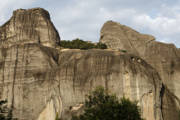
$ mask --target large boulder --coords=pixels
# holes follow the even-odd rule
[[[133,29],[129,27],[116,22],[111,21],[107,21],[103,26],[101,30],[100,38],[100,42],[104,43],[106,44],[108,48],[120,50],[125,50],[129,52],[127,53],[132,53],[136,55],[139,55],[139,53],[143,52],[146,46],[145,45],[153,41],[155,41],[155,37],[154,37],[150,35],[145,34],[141,34]]]
[[[0,49],[0,55],[1,53],[0,61],[1,65],[0,70],[0,99],[8,99],[8,107],[13,110],[13,117],[20,119],[27,120],[36,120],[39,116],[42,111],[48,106],[48,112],[50,115],[46,114],[46,120],[50,118],[55,120],[55,116],[54,111],[59,112],[60,108],[59,96],[58,87],[53,86],[54,80],[55,72],[52,71],[52,68],[56,68],[57,64],[55,59],[58,55],[56,51],[50,48],[45,47],[37,44],[26,44],[24,45],[19,45],[11,46],[10,48],[6,48]]]
[[[131,28],[116,22],[111,21],[107,21],[103,26],[101,30],[101,37],[100,42],[107,44],[108,48],[119,50],[124,50],[128,52],[129,53],[134,54],[140,57],[157,70],[163,82],[170,90],[173,93],[179,98],[180,98],[180,53],[179,49],[174,46],[176,45],[163,43],[161,42],[155,41],[155,37],[154,37],[150,35],[142,34],[138,32]]]
[[[142,116],[147,120],[162,120],[162,112],[161,107],[162,103],[162,99],[160,94],[163,86],[159,76],[155,70],[140,58],[132,55],[124,54],[116,51],[94,50],[83,51],[81,50],[70,50],[66,51],[60,52],[59,63],[59,69],[57,73],[58,79],[60,83],[60,89],[63,106],[62,113],[62,118],[64,119],[68,118],[71,111],[71,106],[76,106],[77,103],[81,104],[85,99],[85,95],[91,91],[98,86],[103,86],[104,88],[112,93],[114,93],[120,98],[124,96],[129,98],[134,101],[137,100],[140,107],[142,111]],[[176,107],[173,102],[174,107]]]
[[[54,47],[60,42],[60,37],[50,19],[50,17],[49,13],[45,10],[41,8],[35,8],[31,9],[27,9],[29,10],[23,9],[19,9],[13,12],[13,15],[10,19],[10,20],[0,27],[0,47],[8,47],[17,44],[36,43],[41,44],[45,46]]]
[[[16,45],[7,49],[1,49],[2,57],[1,55],[2,66],[0,70],[1,80],[1,99],[7,99],[9,103],[9,107],[12,108],[14,117],[27,120],[31,119],[36,120],[46,120],[55,119],[57,112],[61,118],[65,120],[71,118],[71,116],[74,112],[78,112],[78,108],[77,110],[70,109],[79,104],[83,104],[86,95],[95,88],[100,85],[109,91],[116,94],[119,98],[124,95],[132,100],[137,100],[142,112],[142,116],[147,120],[162,120],[163,116],[162,111],[163,96],[165,95],[164,88],[160,78],[157,72],[153,68],[140,58],[133,55],[125,54],[116,51],[94,50],[82,51],[84,50],[73,50],[63,51],[59,53],[56,49],[46,47],[35,44],[27,44],[23,45]],[[176,103],[172,102],[170,108],[176,109]],[[173,112],[173,116],[177,116],[176,112]],[[170,96],[166,97],[175,100]]]

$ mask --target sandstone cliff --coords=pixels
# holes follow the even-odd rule
[[[131,53],[139,56],[144,59],[144,60],[158,71],[163,82],[170,90],[172,92],[180,99],[180,53],[178,48],[177,48],[172,44],[167,44],[155,41],[155,37],[154,37],[150,35],[141,34],[138,32],[126,26],[112,21],[107,21],[109,22],[106,22],[101,30],[101,37],[100,41],[107,44],[108,48],[121,50],[121,49],[125,50],[129,53]]]
[[[48,12],[40,8],[36,9],[20,10],[15,11],[12,18],[4,25],[0,27],[0,83],[0,99],[8,99],[8,105],[13,111],[13,116],[20,119],[27,120],[54,120],[57,113],[64,120],[69,120],[72,114],[76,114],[80,110],[86,95],[97,86],[101,85],[111,92],[116,93],[119,98],[124,95],[132,100],[137,100],[142,112],[142,116],[147,120],[178,120],[178,99],[162,82],[163,79],[157,69],[155,69],[149,64],[137,55],[140,55],[137,49],[136,53],[132,54],[125,53],[114,50],[68,50],[64,51],[55,48],[59,43],[59,36],[56,30],[50,21],[50,18]],[[143,39],[148,37],[145,35],[139,38]],[[172,67],[176,69],[176,64]],[[139,33],[134,31],[135,35]],[[105,35],[104,37],[101,39],[105,39]]]
[[[23,9],[19,9],[13,12],[13,15],[8,22],[6,22],[2,27],[1,25],[0,33],[0,37],[1,43],[0,47],[8,47],[17,44],[36,43],[42,44],[42,45],[51,47],[55,47],[57,43],[58,45],[60,41],[60,39],[59,35],[57,32],[55,28],[50,20],[50,16],[48,12],[39,8],[35,8],[33,9],[29,9],[27,10]]]
[[[177,106],[177,102],[172,93],[170,93],[166,87],[162,83],[158,73],[149,65],[145,61],[140,58],[133,55],[128,54],[124,54],[120,52],[116,51],[94,50],[84,51],[76,50],[78,51],[71,50],[63,52],[60,52],[59,62],[60,66],[57,75],[59,79],[61,87],[60,88],[63,104],[63,113],[66,118],[66,113],[70,107],[68,106],[73,106],[78,103],[81,103],[84,98],[84,95],[91,91],[96,86],[101,85],[110,91],[117,94],[119,98],[124,95],[132,100],[137,100],[141,108],[143,117],[147,120],[169,120],[169,118],[176,120],[178,119]]]

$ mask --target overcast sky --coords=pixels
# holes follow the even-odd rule
[[[122,24],[129,26],[142,33],[150,34],[156,37],[158,41],[173,43],[180,48],[180,0],[0,0],[0,26],[5,22],[11,17],[13,10],[20,8],[27,8],[40,7],[44,8],[50,12],[51,18],[56,27],[59,32],[61,39],[70,40],[77,38],[80,38],[85,40],[98,41],[99,39],[100,30],[102,26],[106,21],[111,20],[116,21]]]

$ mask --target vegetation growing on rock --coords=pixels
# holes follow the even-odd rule
[[[7,104],[6,106],[7,101],[5,100],[1,100],[0,103],[0,120],[16,120],[18,119],[13,119],[12,116],[12,110],[7,108]]]
[[[70,41],[61,40],[60,45],[60,46],[64,48],[77,49],[90,49],[94,48],[101,49],[107,49],[107,46],[105,44],[101,43],[100,42],[96,44],[85,41],[82,40],[77,38],[77,39]]]
[[[90,94],[85,102],[85,107],[84,112],[82,115],[78,116],[74,116],[73,115],[72,120],[144,120],[141,118],[139,106],[138,107],[136,102],[133,102],[128,99],[124,97],[120,99],[120,102],[118,99],[115,95],[111,95],[104,91],[105,90],[101,87],[98,88]]]
[[[0,120],[5,120],[5,117],[3,113],[4,113],[4,106],[3,105],[7,102],[3,100],[1,101],[0,102]]]

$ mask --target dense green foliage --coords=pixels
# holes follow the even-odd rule
[[[95,91],[90,94],[85,102],[85,110],[83,114],[79,116],[74,116],[73,115],[72,120],[142,120],[140,113],[139,107],[138,107],[136,102],[132,102],[124,97],[119,100],[118,99],[115,95],[111,95],[106,92],[105,92],[103,88],[97,88]]]
[[[5,100],[1,100],[0,103],[0,120],[16,120],[18,119],[12,118],[12,110],[8,109],[6,105],[4,105],[8,102]]]
[[[59,115],[60,114],[56,113],[56,117],[55,120],[61,120],[59,117]]]
[[[68,41],[63,40],[60,42],[60,46],[64,48],[77,49],[90,49],[94,48],[101,49],[107,49],[107,46],[105,44],[101,43],[97,43],[96,45],[92,43],[87,42],[79,39],[74,39],[76,40]]]
[[[3,115],[4,109],[3,105],[7,102],[5,101],[0,101],[0,120],[5,120],[5,116]]]

